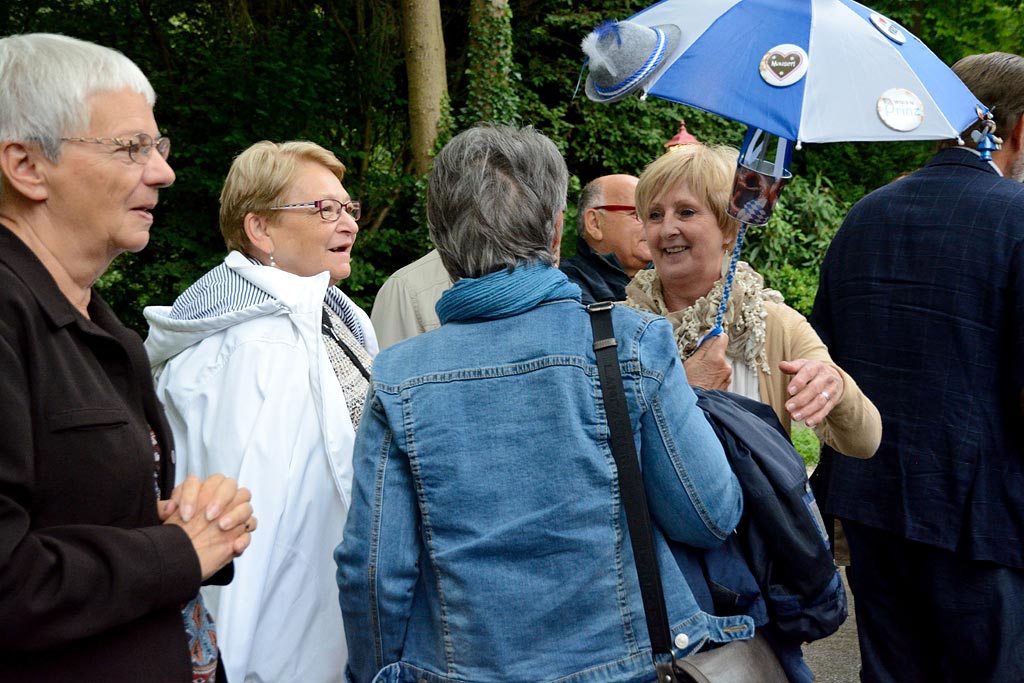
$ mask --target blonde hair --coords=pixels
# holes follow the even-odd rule
[[[648,165],[640,176],[635,192],[635,201],[639,216],[646,221],[651,204],[659,197],[679,184],[685,183],[696,197],[704,202],[713,212],[723,233],[734,236],[739,224],[727,212],[739,151],[727,146],[695,143],[680,146],[668,151]]]
[[[342,181],[346,168],[334,153],[315,143],[307,141],[293,141],[277,143],[263,140],[252,145],[234,159],[227,175],[220,197],[220,229],[228,250],[237,250],[251,256],[252,245],[245,231],[244,220],[249,212],[270,218],[270,207],[280,203],[295,174],[298,165],[304,161],[318,163],[330,170],[338,179]]]

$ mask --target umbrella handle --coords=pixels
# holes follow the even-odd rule
[[[722,324],[729,297],[731,293],[731,289],[740,253],[741,253],[743,241],[748,224],[741,221],[723,289],[722,296],[716,316],[715,326],[697,342],[697,349],[709,339],[719,335],[723,332]]]
[[[706,341],[719,335],[722,334],[723,330],[721,326],[717,325],[699,339],[696,345],[695,350],[700,348]]]
[[[976,111],[981,122],[981,128],[972,132],[972,139],[975,141],[977,150],[980,154],[980,158],[984,161],[991,161],[991,152],[1001,148],[1002,139],[994,135],[996,129],[996,125],[991,111],[980,104],[976,106]]]

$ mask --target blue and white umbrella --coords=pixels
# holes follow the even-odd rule
[[[628,21],[647,26],[669,25],[678,27],[681,37],[642,86],[642,90],[653,96],[699,108],[796,142],[911,140],[954,138],[977,119],[976,99],[953,72],[917,38],[891,20],[852,0],[665,0],[632,16]]]
[[[989,114],[949,67],[933,54],[921,41],[893,21],[852,0],[664,0],[622,22],[606,22],[583,41],[590,71],[586,84],[587,97],[598,102],[612,102],[637,92],[702,109],[750,126],[739,161],[729,213],[741,223],[715,325],[704,339],[719,333],[747,226],[765,224],[788,177],[791,152],[803,142],[912,140],[956,138],[973,123]],[[999,142],[989,134],[979,145],[984,158]]]

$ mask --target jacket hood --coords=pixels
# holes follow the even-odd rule
[[[239,252],[231,252],[220,265],[212,269],[183,292],[171,306],[150,306],[143,310],[150,327],[145,344],[151,365],[155,368],[189,347],[227,328],[261,316],[319,312],[325,301],[344,320],[360,342],[366,344],[365,334],[351,304],[340,290],[330,285],[329,274],[325,272],[311,277],[299,276],[259,264]]]

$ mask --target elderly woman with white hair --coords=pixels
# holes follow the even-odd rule
[[[554,143],[533,129],[481,126],[457,134],[435,158],[426,197],[431,237],[454,284],[436,304],[442,327],[387,348],[376,359],[369,398],[355,448],[353,501],[343,541],[335,552],[352,681],[509,681],[646,682],[655,678],[643,606],[609,441],[609,424],[601,402],[591,322],[579,289],[556,268],[569,173]],[[665,320],[617,306],[612,315],[630,422],[641,459],[676,656],[684,656],[710,642],[752,637],[754,623],[746,616],[716,617],[702,612],[666,539],[701,548],[718,547],[734,528],[743,508],[739,486],[686,380]]]
[[[214,629],[199,594],[200,582],[230,578],[222,570],[247,547],[255,524],[248,492],[217,473],[203,481],[191,476],[174,489],[175,470],[173,438],[153,387],[141,339],[119,322],[93,285],[118,254],[146,247],[160,190],[176,178],[167,161],[171,141],[160,133],[153,115],[155,92],[137,66],[115,50],[55,34],[29,34],[0,38],[0,315],[0,625],[0,680],[48,683],[220,683],[225,680]]]

